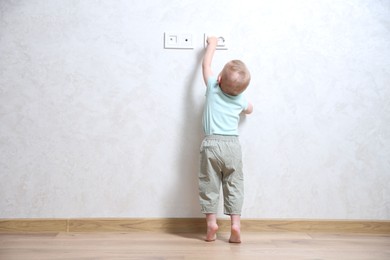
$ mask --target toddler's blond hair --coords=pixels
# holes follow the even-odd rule
[[[225,65],[219,76],[219,84],[223,92],[229,95],[236,96],[243,92],[248,86],[251,78],[250,73],[246,66],[242,61],[238,60],[232,60]]]

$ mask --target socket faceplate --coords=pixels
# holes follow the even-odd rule
[[[189,32],[165,32],[164,35],[164,48],[169,49],[193,49],[193,34]]]

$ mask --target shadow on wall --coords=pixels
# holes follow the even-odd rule
[[[197,89],[204,85],[199,86],[200,69],[203,56],[203,49],[196,54],[196,60],[192,73],[189,75],[185,85],[186,90],[183,102],[184,102],[183,121],[181,132],[177,145],[177,163],[175,183],[172,184],[172,187],[168,193],[169,195],[168,200],[170,205],[169,210],[166,214],[170,217],[201,217],[198,195],[198,181],[199,159],[199,150],[202,136],[201,117],[203,108],[198,105],[203,96],[199,96]],[[180,215],[176,214],[178,211]],[[175,210],[173,213],[172,208]]]

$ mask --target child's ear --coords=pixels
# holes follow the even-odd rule
[[[221,83],[221,75],[219,75],[217,79],[218,84],[220,85]]]

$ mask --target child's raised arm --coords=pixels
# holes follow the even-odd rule
[[[213,57],[217,44],[218,40],[216,37],[212,36],[207,38],[207,42],[208,44],[204,56],[202,64],[202,69],[204,81],[207,87],[207,82],[209,77],[213,75],[211,67],[211,65]]]

